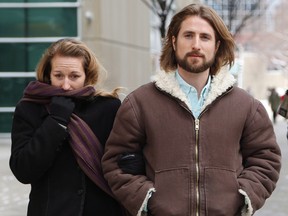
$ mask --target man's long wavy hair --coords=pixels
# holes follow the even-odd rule
[[[174,15],[168,29],[167,34],[164,40],[162,51],[160,58],[160,65],[163,70],[167,72],[177,70],[177,64],[175,52],[173,48],[173,42],[172,40],[173,36],[177,39],[178,34],[180,30],[182,22],[187,18],[193,16],[198,16],[207,21],[212,27],[214,29],[216,41],[220,41],[220,45],[216,53],[215,60],[214,64],[210,67],[210,74],[213,75],[217,74],[222,66],[229,65],[230,69],[234,62],[234,55],[235,43],[231,34],[227,28],[223,21],[217,13],[212,9],[204,5],[196,4],[190,4],[182,9],[181,11]]]
[[[89,85],[95,86],[99,84],[99,79],[100,73],[106,72],[104,68],[100,63],[93,52],[81,41],[75,39],[69,38],[65,38],[57,41],[51,44],[46,50],[42,56],[37,66],[36,71],[37,80],[44,83],[51,84],[50,79],[51,68],[52,68],[51,64],[51,60],[57,55],[65,57],[71,57],[82,58],[84,62],[82,62],[86,77],[84,85],[86,86]],[[115,88],[112,92],[108,92],[100,89],[96,91],[96,95],[118,97],[118,93],[119,88]]]

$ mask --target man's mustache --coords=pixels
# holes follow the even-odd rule
[[[205,57],[203,56],[206,56],[198,51],[192,51],[187,53],[186,54],[185,56],[187,56],[185,57],[192,56]]]

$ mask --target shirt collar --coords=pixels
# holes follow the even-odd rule
[[[182,90],[186,95],[190,93],[191,91],[196,92],[197,92],[197,91],[194,86],[191,85],[186,82],[180,75],[178,71],[179,70],[176,70],[175,77],[177,81],[178,82],[180,87]],[[207,96],[209,88],[210,88],[211,82],[211,77],[209,74],[208,79],[208,80],[206,84],[202,90],[200,96],[200,97],[204,97],[205,98]]]

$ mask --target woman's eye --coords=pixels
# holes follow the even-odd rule
[[[79,75],[71,75],[71,77],[70,75],[71,79],[75,80],[75,79],[79,78]]]
[[[61,78],[63,76],[60,74],[55,74],[54,76],[57,78]]]

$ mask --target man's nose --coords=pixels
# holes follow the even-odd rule
[[[200,38],[197,36],[195,36],[192,41],[192,49],[195,50],[199,50],[200,48]]]

